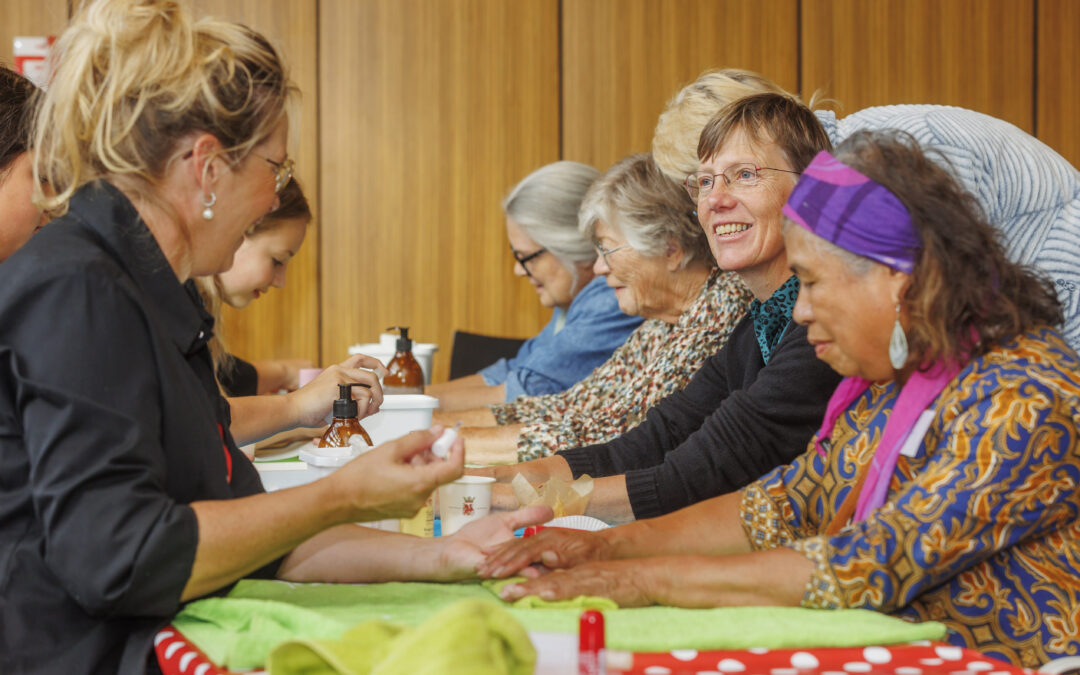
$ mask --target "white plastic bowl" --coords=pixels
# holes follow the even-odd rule
[[[426,429],[431,426],[433,410],[439,406],[438,398],[419,394],[405,394],[403,395],[385,395],[380,411],[374,415],[362,419],[360,423],[368,433],[376,446],[390,440],[398,438],[413,430]]]

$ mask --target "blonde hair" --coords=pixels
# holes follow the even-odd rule
[[[657,123],[652,143],[652,154],[657,165],[669,178],[681,185],[689,173],[696,171],[698,167],[697,146],[702,129],[723,107],[740,98],[762,93],[776,93],[798,100],[797,96],[786,91],[764,76],[745,70],[728,68],[709,70],[703,73],[692,83],[681,89],[667,104]]]
[[[296,88],[288,78],[280,57],[265,37],[245,26],[212,18],[194,19],[183,5],[172,0],[90,0],[81,7],[55,45],[56,70],[37,115],[35,127],[35,203],[58,214],[65,212],[71,195],[84,183],[108,176],[145,199],[154,200],[154,189],[175,157],[177,140],[193,132],[209,132],[222,143],[222,156],[234,166],[265,140],[286,116]],[[47,180],[55,192],[51,197],[40,190],[40,179]]]
[[[707,239],[694,211],[694,205],[685,189],[662,173],[650,154],[629,155],[615,164],[592,186],[582,202],[579,224],[582,235],[591,241],[594,237],[596,222],[602,221],[619,230],[632,248],[647,257],[664,255],[670,244],[677,244],[684,253],[681,266],[684,268],[693,261],[699,261],[710,267],[714,265]]]

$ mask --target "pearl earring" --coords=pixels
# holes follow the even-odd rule
[[[899,303],[896,306],[896,317],[889,345],[889,359],[893,369],[900,370],[906,363],[909,355],[908,344],[905,334],[900,321],[900,311],[901,307]]]
[[[205,208],[202,212],[202,217],[208,221],[213,219],[214,215],[212,207],[216,202],[216,194],[211,191],[209,201],[204,196],[202,199],[202,203]]]

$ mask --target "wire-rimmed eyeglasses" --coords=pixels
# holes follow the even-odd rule
[[[522,254],[517,251],[511,246],[510,249],[515,260],[521,265],[527,276],[532,277],[531,272],[528,267],[528,263],[547,252],[547,248],[541,248],[534,252],[529,254]]]
[[[270,164],[274,173],[275,185],[275,193],[280,193],[292,178],[295,166],[293,160],[287,157],[283,161],[278,162],[266,156],[258,155]]]
[[[603,259],[605,266],[610,268],[610,264],[608,256],[616,252],[630,247],[630,244],[625,244],[609,249],[604,248],[600,242],[594,240],[593,245],[599,256]]]
[[[759,167],[752,164],[738,164],[727,168],[722,173],[716,174],[705,172],[695,172],[688,175],[684,181],[684,185],[692,200],[699,202],[711,192],[716,183],[716,178],[723,178],[725,184],[728,189],[750,187],[758,185],[760,181],[760,171],[779,171],[798,175],[800,173],[796,171],[767,167]]]

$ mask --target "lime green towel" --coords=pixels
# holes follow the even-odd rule
[[[436,584],[432,583],[394,583],[363,585],[297,584],[277,581],[241,580],[226,598],[205,599],[191,603],[175,618],[174,626],[218,664],[236,669],[262,667],[271,649],[286,639],[339,640],[350,627],[373,619],[415,627],[444,607],[464,599],[478,599],[498,603],[529,632],[576,633],[582,604],[569,608],[520,608],[504,603],[481,583]],[[946,630],[943,624],[932,622],[916,624],[868,610],[820,610],[764,607],[756,608],[683,609],[662,607],[604,610],[608,648],[633,651],[667,651],[675,649],[713,649],[839,647],[944,639]]]
[[[491,600],[461,600],[443,609],[416,628],[401,627],[379,620],[368,621],[346,632],[340,640],[299,640],[284,643],[273,650],[266,665],[270,675],[508,675],[532,675],[537,654],[522,626]]]

